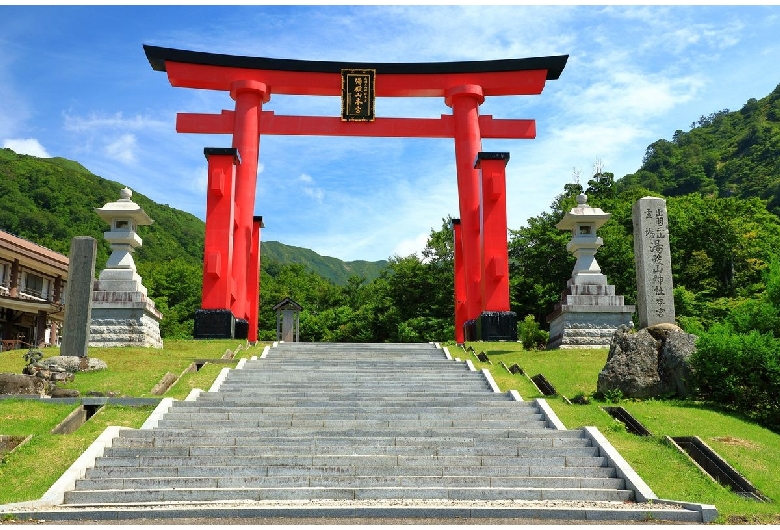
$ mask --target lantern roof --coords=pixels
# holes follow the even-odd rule
[[[96,208],[95,211],[106,223],[111,224],[113,219],[120,218],[132,218],[138,226],[150,225],[154,222],[142,208],[131,200],[132,190],[126,187],[120,191],[120,200],[108,203],[101,208]]]
[[[570,230],[574,228],[575,224],[579,224],[586,223],[595,225],[595,231],[609,220],[611,214],[605,212],[599,208],[593,208],[587,204],[587,195],[583,193],[577,196],[577,206],[571,209],[555,227],[561,230]]]

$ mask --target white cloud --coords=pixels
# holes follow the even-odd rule
[[[405,257],[414,254],[421,258],[422,254],[422,251],[425,247],[428,241],[429,233],[421,233],[412,238],[407,238],[400,241],[396,244],[392,251],[392,255],[397,255],[401,257]]]
[[[3,143],[3,147],[8,148],[19,154],[24,154],[42,158],[51,158],[51,156],[37,139],[6,139]]]
[[[314,199],[321,204],[324,198],[324,192],[322,189],[313,187],[304,187],[303,190],[304,194]]]
[[[125,134],[105,146],[105,155],[109,158],[127,164],[135,163],[137,159],[135,152],[137,145],[136,137],[132,134]]]
[[[122,112],[117,112],[112,115],[102,116],[92,113],[87,117],[73,116],[63,111],[64,124],[63,128],[70,131],[79,132],[93,131],[105,129],[138,130],[158,129],[167,131],[172,129],[170,122],[137,115],[131,118],[125,118]]]
[[[314,185],[314,179],[309,175],[304,173],[297,178],[298,182],[303,183],[301,190],[305,195],[312,198],[318,202],[318,203],[322,203],[325,195],[325,193],[323,189]]]

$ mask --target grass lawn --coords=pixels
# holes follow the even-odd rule
[[[470,359],[477,369],[488,368],[502,391],[517,389],[525,401],[543,396],[527,378],[540,373],[555,387],[559,395],[545,398],[567,428],[595,426],[602,432],[659,498],[687,501],[715,505],[721,515],[717,522],[734,524],[747,523],[780,523],[780,479],[780,435],[738,416],[692,401],[666,400],[623,400],[619,403],[653,434],[648,438],[627,433],[624,427],[600,408],[613,404],[594,400],[598,374],[606,363],[608,349],[537,351],[524,351],[519,343],[469,343],[477,353],[485,350],[492,364],[480,362],[474,355],[452,346],[448,348],[452,356],[463,360]],[[666,442],[665,436],[698,436],[753,484],[757,489],[775,502],[762,503],[744,498],[715,483],[678,450]],[[588,397],[590,402],[584,405],[568,404],[560,395],[570,399],[579,395]],[[527,375],[511,374],[501,365],[502,361],[508,368],[517,363]]]
[[[596,425],[660,498],[714,504],[721,514],[718,523],[780,524],[780,479],[780,436],[740,417],[695,402],[663,400],[623,400],[619,403],[652,432],[654,436],[640,437],[627,433],[624,427],[600,408],[608,403],[593,400],[598,373],[606,363],[607,350],[524,351],[519,343],[470,343],[476,352],[485,351],[493,364],[482,363],[473,355],[453,346],[448,349],[454,357],[471,360],[477,369],[488,368],[502,390],[516,389],[525,400],[544,397],[527,377],[542,373],[555,387],[558,393],[571,399],[579,395],[591,398],[586,405],[570,405],[560,396],[546,397],[547,401],[568,429]],[[107,426],[116,425],[138,428],[145,420],[154,407],[105,406],[75,432],[67,435],[53,435],[49,431],[78,406],[24,400],[0,400],[0,435],[32,437],[10,453],[0,454],[0,504],[38,499]],[[161,397],[184,399],[192,388],[208,389],[223,367],[233,367],[239,359],[261,354],[264,344],[241,350],[229,364],[208,363],[196,372],[184,373],[195,359],[220,359],[227,349],[235,350],[238,341],[166,341],[163,350],[139,348],[91,348],[88,355],[105,360],[109,367],[106,371],[77,374],[75,381],[67,386],[85,393],[92,391],[135,397],[152,397],[151,390],[168,371],[182,378]],[[698,436],[723,457],[774,503],[758,503],[733,494],[707,477],[685,456],[664,441],[666,436]],[[0,353],[0,372],[22,372],[24,350]],[[517,363],[528,375],[511,374],[500,363],[509,366]],[[57,349],[45,349],[45,357],[58,355]]]
[[[10,453],[0,453],[0,504],[39,499],[93,441],[109,426],[140,427],[153,410],[155,406],[131,407],[108,405],[103,407],[72,434],[51,434],[51,430],[79,406],[58,404],[41,400],[7,399],[0,400],[0,435],[31,438]],[[228,349],[235,351],[242,341],[230,340],[166,340],[164,349],[140,348],[89,348],[89,357],[103,359],[108,364],[108,370],[78,373],[74,382],[59,386],[78,389],[83,396],[92,391],[128,397],[171,397],[183,400],[193,388],[208,389],[224,367],[234,368],[239,359],[261,354],[264,343],[248,349],[242,347],[230,363],[207,363],[198,371],[184,373],[196,359],[220,359]],[[0,353],[0,372],[20,373],[25,364],[23,357],[27,350],[13,350]],[[163,396],[152,396],[151,389],[169,372],[181,377]],[[44,358],[59,355],[59,348],[45,348]]]

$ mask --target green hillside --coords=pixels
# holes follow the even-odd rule
[[[117,199],[123,184],[101,178],[93,174],[77,162],[61,158],[44,159],[16,153],[3,147],[0,151],[0,229],[64,254],[68,255],[71,239],[76,236],[93,236],[98,242],[98,268],[106,262],[111,249],[102,234],[108,228],[93,210]],[[202,263],[205,225],[197,216],[155,202],[133,189],[133,198],[155,221],[153,225],[140,229],[144,244],[137,252],[137,262],[146,264],[165,263],[177,258],[194,265]],[[289,246],[279,242],[262,242],[262,254],[265,262],[275,262],[282,265],[298,263],[339,285],[346,285],[349,275],[363,276],[369,281],[377,277],[387,265],[386,261],[373,262],[361,261],[345,262],[333,257],[324,257],[308,249]]]
[[[120,183],[104,179],[93,174],[76,162],[60,158],[43,159],[31,156],[17,154],[9,149],[0,149],[0,229],[64,254],[68,254],[72,237],[91,236],[98,241],[97,267],[103,267],[110,253],[110,247],[102,235],[109,227],[97,216],[94,209],[119,199],[119,192],[124,186]],[[204,223],[195,216],[168,206],[158,204],[133,189],[133,199],[156,221],[153,225],[140,229],[143,245],[137,252],[138,262],[164,262],[177,258],[193,263],[201,263],[203,251]]]
[[[780,216],[780,84],[772,93],[760,100],[752,98],[738,111],[731,112],[727,109],[700,118],[687,133],[677,129],[671,140],[660,139],[648,146],[641,168],[635,173],[624,177],[617,182],[621,189],[638,186],[669,196],[678,196],[690,193],[710,194],[722,197],[748,198],[757,197],[766,201],[769,211]]]
[[[349,277],[354,276],[364,277],[368,282],[376,279],[387,266],[388,262],[384,260],[375,262],[371,262],[362,260],[346,262],[334,257],[322,256],[311,250],[304,248],[286,245],[276,241],[261,241],[261,248],[262,258],[264,265],[271,261],[281,264],[290,264],[295,263],[300,264],[314,272],[338,285],[346,285]]]

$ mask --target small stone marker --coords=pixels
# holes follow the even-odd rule
[[[68,356],[87,357],[91,320],[92,294],[96,260],[96,240],[88,235],[72,238],[69,256],[68,280],[66,290],[66,303],[61,348],[61,356]]]
[[[663,198],[645,197],[638,200],[633,207],[634,248],[636,263],[637,293],[637,303],[640,329],[662,323],[675,323],[675,312],[673,292],[671,260],[666,202]]]
[[[476,355],[480,362],[490,362],[488,357],[486,353],[483,351]]]
[[[523,369],[516,364],[513,364],[513,365],[509,367],[509,371],[514,374],[524,374],[524,373]]]

